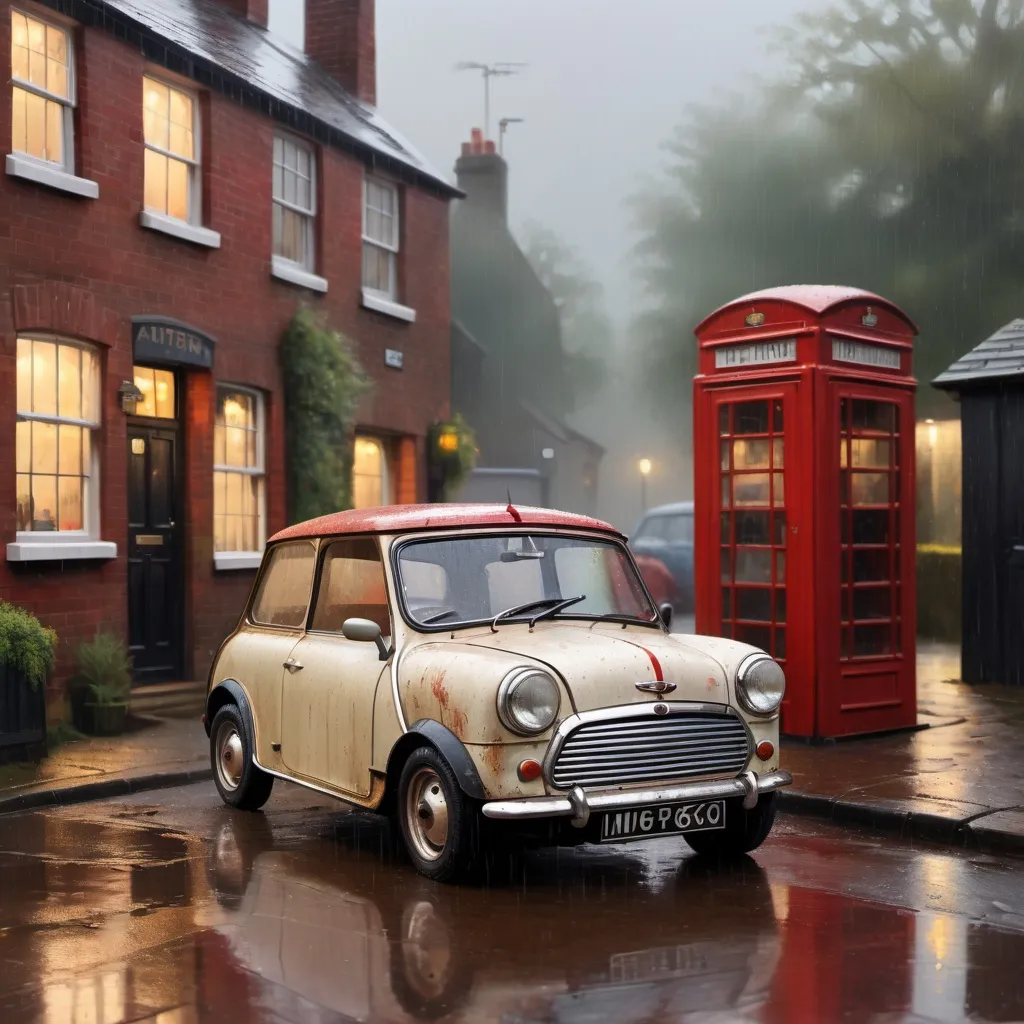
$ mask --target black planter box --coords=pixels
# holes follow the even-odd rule
[[[46,754],[46,730],[45,691],[42,685],[33,690],[22,674],[0,664],[0,763],[41,760]]]

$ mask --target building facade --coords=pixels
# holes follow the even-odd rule
[[[471,142],[464,144],[455,168],[458,185],[465,197],[453,204],[452,222],[452,404],[476,431],[481,470],[466,489],[477,500],[503,500],[518,472],[527,471],[538,474],[542,504],[583,514],[595,515],[602,447],[566,424],[564,415],[571,410],[571,382],[563,345],[559,308],[516,241],[507,223],[508,165],[477,129]]]
[[[0,0],[0,54],[10,61],[8,83],[0,94],[0,137],[8,146],[0,186],[0,564],[0,598],[26,607],[59,632],[58,686],[72,664],[75,644],[103,627],[129,639],[137,681],[201,678],[247,596],[266,537],[286,524],[285,414],[277,350],[295,312],[308,306],[352,341],[375,387],[359,408],[353,494],[364,505],[421,500],[426,492],[426,437],[431,423],[449,413],[449,200],[457,193],[375,113],[374,0],[307,0],[306,54],[266,33],[267,0]]]

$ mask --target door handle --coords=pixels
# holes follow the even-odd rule
[[[301,670],[304,666],[293,659],[290,658],[283,662],[283,666],[291,673]]]

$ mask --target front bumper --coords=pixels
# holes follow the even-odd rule
[[[483,805],[482,812],[486,817],[501,820],[519,820],[570,816],[573,825],[581,828],[587,825],[591,813],[652,806],[664,803],[692,802],[743,797],[744,808],[753,808],[761,794],[767,794],[792,783],[792,775],[786,771],[779,770],[763,776],[747,771],[731,779],[635,789],[602,790],[586,792],[580,787],[574,787],[567,795],[490,801]]]

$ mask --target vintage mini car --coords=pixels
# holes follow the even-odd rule
[[[216,785],[227,804],[255,811],[267,801],[275,778],[286,779],[361,807],[394,815],[413,864],[427,877],[447,881],[471,871],[503,828],[560,842],[623,842],[679,834],[700,854],[734,855],[751,851],[767,837],[773,823],[776,790],[792,780],[778,765],[779,709],[786,685],[782,668],[762,651],[727,639],[669,634],[670,609],[655,607],[621,534],[607,524],[580,515],[508,505],[406,506],[338,513],[287,528],[270,539],[242,620],[213,660],[205,716]]]

